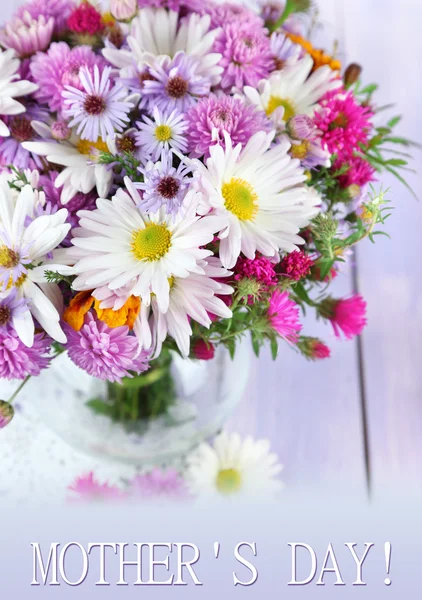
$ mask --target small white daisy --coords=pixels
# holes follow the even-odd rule
[[[29,95],[38,89],[38,85],[25,80],[19,80],[19,75],[18,73],[20,62],[16,55],[14,50],[10,49],[4,51],[0,50],[0,115],[17,115],[25,112],[25,107],[14,98]],[[0,119],[0,136],[7,137],[10,135],[9,129],[2,119]]]
[[[134,104],[128,100],[128,91],[118,82],[111,87],[111,67],[106,67],[101,74],[95,64],[93,76],[87,66],[80,68],[79,76],[84,92],[74,87],[67,85],[62,93],[64,100],[63,115],[67,118],[73,117],[69,124],[70,127],[78,126],[76,133],[83,139],[95,141],[100,137],[104,139],[115,136],[115,132],[121,132],[129,119],[128,114],[134,108]]]
[[[54,182],[56,187],[63,187],[61,195],[61,201],[65,206],[79,191],[87,195],[95,186],[100,197],[107,197],[110,190],[113,178],[113,171],[102,164],[95,164],[96,157],[95,152],[99,150],[107,152],[109,149],[106,143],[100,137],[94,142],[81,139],[73,133],[69,140],[57,142],[54,138],[50,127],[44,123],[32,120],[31,124],[34,129],[45,141],[25,142],[21,146],[37,155],[46,156],[48,162],[57,164],[65,167]]]
[[[239,434],[223,432],[216,437],[212,446],[206,443],[202,444],[187,457],[187,467],[185,473],[185,477],[193,494],[200,497],[221,496],[250,499],[271,499],[282,487],[281,481],[277,478],[282,469],[276,454],[270,452],[270,446],[269,441],[265,440],[254,441],[250,436],[242,440]]]
[[[253,259],[257,251],[268,257],[275,256],[281,249],[290,252],[305,241],[296,234],[319,212],[307,192],[307,186],[301,185],[307,179],[298,159],[292,159],[288,154],[290,143],[285,139],[277,145],[270,147],[275,133],[257,132],[249,141],[243,151],[240,143],[233,149],[230,137],[225,131],[225,148],[219,145],[213,146],[210,150],[210,156],[205,165],[197,160],[193,161],[197,168],[199,189],[203,192],[203,201],[199,208],[200,214],[206,214],[211,210],[225,221],[224,227],[219,231],[220,243],[220,258],[223,266],[229,269],[234,266],[241,252],[249,259]]]
[[[146,155],[154,161],[158,160],[163,150],[173,149],[183,153],[187,151],[187,141],[184,135],[187,129],[188,125],[183,116],[175,110],[168,115],[162,112],[156,107],[154,107],[152,119],[145,115],[142,122],[136,122],[140,131],[136,135],[137,145],[142,146]]]
[[[244,87],[244,92],[252,104],[261,108],[277,123],[281,121],[287,121],[296,115],[303,114],[312,117],[318,102],[328,91],[341,87],[342,83],[341,79],[335,75],[329,66],[323,66],[311,74],[313,63],[311,56],[307,55],[293,64],[286,66],[283,70],[274,72],[267,80],[262,80],[256,89],[249,86]]]
[[[74,230],[73,247],[68,253],[76,260],[75,271],[78,275],[73,284],[74,290],[95,290],[106,286],[113,291],[126,286],[131,295],[140,297],[145,304],[149,305],[154,294],[161,313],[169,308],[171,277],[186,277],[191,273],[205,274],[200,262],[213,253],[202,248],[212,241],[215,233],[223,224],[222,219],[216,216],[196,217],[196,191],[188,192],[185,201],[186,206],[192,204],[192,211],[183,211],[184,217],[178,216],[174,218],[162,209],[151,215],[142,214],[136,206],[139,202],[139,194],[131,181],[126,177],[125,182],[128,193],[120,188],[112,200],[98,199],[96,211],[79,211],[80,227]]]
[[[3,175],[0,180],[0,296],[4,297],[13,292],[18,299],[24,299],[27,303],[28,309],[19,314],[13,321],[16,331],[23,343],[29,347],[33,346],[35,329],[34,320],[55,340],[63,343],[67,340],[60,326],[60,316],[62,308],[62,297],[57,285],[49,283],[44,275],[46,270],[56,271],[70,275],[74,270],[61,264],[55,264],[53,251],[63,240],[69,232],[70,225],[66,223],[67,209],[62,209],[51,215],[43,214],[42,207],[45,201],[44,194],[34,191],[30,185],[26,185],[18,192],[9,188],[7,176]]]

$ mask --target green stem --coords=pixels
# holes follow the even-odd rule
[[[280,17],[275,23],[267,25],[268,28],[271,33],[278,30],[288,18],[295,10],[296,6],[294,0],[287,0],[285,6],[283,13]]]
[[[8,402],[10,405],[13,402],[23,388],[29,380],[31,377],[31,375],[28,375],[24,380],[18,387],[9,399]]]

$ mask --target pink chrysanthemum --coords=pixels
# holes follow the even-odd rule
[[[68,337],[67,348],[69,356],[74,363],[91,375],[100,379],[120,383],[123,377],[132,377],[131,372],[138,374],[148,369],[147,352],[138,353],[138,343],[136,337],[129,334],[129,328],[125,326],[110,328],[103,322],[96,320],[92,314],[88,313],[85,318],[85,322],[79,332],[67,325],[63,326]]]
[[[54,34],[60,34],[67,28],[67,20],[75,6],[74,0],[32,0],[17,9],[16,16],[22,19],[27,12],[33,19],[37,19],[41,16],[44,16],[47,20],[52,16],[54,19]]]
[[[107,483],[99,483],[95,478],[93,472],[91,472],[83,476],[78,477],[72,485],[68,488],[72,493],[71,499],[87,502],[113,502],[121,500],[125,498],[125,494],[116,486],[113,486]]]
[[[204,156],[208,158],[210,154],[210,148],[217,143],[224,145],[224,131],[228,132],[234,146],[240,142],[243,147],[256,132],[269,129],[269,122],[264,112],[256,110],[253,106],[248,105],[241,99],[228,96],[218,96],[212,95],[201,101],[187,112],[186,119],[189,125],[187,132],[188,148],[192,157],[197,158]]]
[[[54,17],[47,18],[42,15],[36,19],[32,18],[30,14],[24,12],[22,18],[16,18],[6,25],[4,29],[0,32],[0,43],[3,47],[14,49],[19,57],[23,58],[31,56],[37,52],[45,50],[49,45],[52,38],[54,26]]]
[[[272,294],[270,300],[267,315],[270,326],[275,331],[283,338],[292,343],[298,342],[298,335],[302,327],[299,321],[299,308],[295,302],[290,299],[287,292],[281,292],[276,289]]]
[[[224,69],[221,84],[222,89],[229,89],[233,86],[241,90],[245,85],[256,86],[261,79],[267,78],[275,66],[269,38],[264,28],[259,28],[248,23],[234,23],[229,24],[223,28],[214,45],[214,51],[219,53],[223,56],[219,63]]]
[[[280,265],[280,272],[285,276],[297,281],[307,276],[311,271],[312,266],[314,265],[314,261],[307,255],[304,252],[296,250],[284,257]]]
[[[340,176],[339,179],[340,184],[343,188],[347,188],[353,185],[361,188],[375,179],[374,174],[375,176],[376,170],[365,160],[358,156],[354,156],[348,159],[347,163],[349,167],[347,172]],[[342,166],[339,160],[333,166],[334,169],[338,169]]]
[[[278,279],[275,270],[275,266],[268,258],[258,255],[253,259],[249,259],[241,257],[238,260],[234,269],[235,274],[234,279],[238,281],[245,278],[248,279],[254,279],[262,285],[266,291],[277,283]]]
[[[337,300],[330,299],[326,301],[329,308],[328,317],[332,324],[336,337],[340,338],[342,333],[349,340],[356,336],[361,334],[367,322],[366,313],[366,303],[361,295],[355,295],[350,298]]]
[[[344,91],[340,93],[329,92],[321,101],[321,107],[316,113],[314,117],[314,121],[316,125],[323,133],[323,140],[326,144],[331,154],[337,154],[339,162],[344,163],[359,149],[359,144],[367,144],[372,125],[371,120],[372,112],[369,107],[360,105],[352,92],[348,93]]]
[[[102,31],[104,27],[101,13],[92,5],[88,2],[81,2],[72,12],[68,19],[67,23],[69,30],[75,33],[94,35]]]
[[[241,4],[228,2],[220,5],[218,4],[214,4],[206,8],[206,12],[211,16],[211,28],[224,27],[230,23],[243,24],[248,24],[257,27],[262,28],[264,24],[263,19],[247,7],[241,5]]]
[[[192,353],[193,357],[199,360],[210,360],[214,358],[215,354],[215,349],[213,344],[202,339],[198,339],[193,343],[192,348]]]
[[[84,89],[78,75],[81,67],[86,66],[92,75],[95,64],[102,71],[106,64],[105,59],[95,54],[90,46],[79,46],[72,49],[65,42],[51,43],[48,52],[37,54],[32,60],[30,68],[33,79],[40,86],[35,95],[39,102],[47,104],[52,112],[61,111],[64,101],[62,93],[66,85],[70,85],[80,90]]]
[[[174,469],[163,470],[156,468],[146,474],[136,476],[130,484],[130,496],[135,500],[145,501],[146,500],[152,500],[156,501],[161,499],[168,500],[180,500],[187,499],[189,495],[186,484],[182,476]]]
[[[185,16],[191,12],[195,12],[201,14],[203,11],[203,0],[138,0],[138,4],[140,8],[150,7],[157,8],[166,8],[173,11],[177,12],[181,14],[181,16]]]
[[[0,378],[11,379],[25,379],[28,375],[35,376],[39,375],[42,369],[48,367],[50,360],[49,353],[51,340],[43,334],[36,334],[34,340],[33,346],[29,348],[23,344],[14,330],[0,330]]]

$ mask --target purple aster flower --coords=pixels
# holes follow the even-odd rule
[[[192,169],[181,162],[177,168],[173,167],[173,153],[171,152],[162,152],[161,161],[156,163],[149,162],[144,169],[139,169],[143,175],[144,183],[134,183],[135,187],[143,191],[141,200],[137,208],[146,213],[153,212],[157,212],[162,206],[166,206],[166,213],[176,215],[181,206],[190,186],[192,179],[189,175]]]
[[[47,204],[46,208],[50,207],[50,212],[53,213],[62,208],[66,208],[68,212],[66,222],[71,224],[71,229],[66,237],[62,242],[62,246],[67,247],[71,246],[72,230],[79,225],[79,218],[77,214],[79,210],[90,210],[94,209],[96,205],[97,193],[93,191],[87,194],[80,192],[76,193],[74,197],[64,206],[61,200],[62,187],[55,187],[55,182],[59,174],[57,171],[49,171],[48,173],[40,176],[39,181],[39,185],[45,193]]]
[[[155,107],[153,111],[153,120],[144,114],[143,118],[143,122],[136,123],[140,131],[135,134],[137,145],[141,146],[146,155],[152,158],[153,161],[157,160],[164,150],[168,151],[172,148],[179,152],[186,152],[187,146],[186,135],[185,135],[188,124],[185,120],[183,115],[174,110],[171,114],[162,113]]]
[[[36,104],[31,103],[26,105],[26,113],[8,117],[4,119],[9,129],[10,136],[5,138],[0,138],[0,164],[7,166],[12,165],[19,169],[41,169],[43,165],[41,158],[38,155],[34,154],[23,148],[22,143],[28,141],[35,141],[40,138],[36,133],[31,124],[31,120],[44,121],[48,120],[48,113]]]
[[[4,333],[12,327],[13,327],[13,320],[18,317],[23,315],[28,309],[28,307],[25,299],[18,296],[16,288],[12,288],[11,292],[5,297],[0,299],[0,331]]]
[[[0,32],[0,42],[3,47],[8,48],[13,48],[16,52],[18,56],[22,58],[31,56],[39,51],[45,50],[49,45],[53,36],[54,20],[52,17],[48,18],[42,15],[35,19],[27,12],[24,12],[22,18],[16,18],[7,24]]]
[[[161,499],[166,500],[184,500],[188,499],[190,495],[187,488],[186,482],[177,470],[170,468],[165,471],[155,467],[152,471],[146,474],[138,475],[134,478],[130,484],[130,498],[142,501],[151,500],[156,501]]]
[[[39,102],[47,104],[52,112],[61,111],[63,103],[62,93],[66,85],[70,85],[78,89],[83,90],[79,75],[81,67],[86,66],[92,75],[94,66],[98,67],[101,73],[106,64],[104,57],[95,54],[90,46],[78,46],[72,49],[64,42],[52,43],[47,53],[39,53],[32,58],[30,68],[33,79],[40,86],[35,95]]]
[[[148,97],[151,110],[155,106],[162,111],[171,112],[175,109],[182,113],[195,103],[198,98],[209,94],[211,86],[211,80],[199,73],[200,63],[196,58],[181,52],[177,52],[173,59],[166,57],[158,61],[149,70],[152,79],[146,79],[143,83],[143,93]]]
[[[224,69],[221,84],[222,89],[229,89],[233,86],[241,90],[245,85],[256,86],[261,79],[267,78],[274,69],[274,62],[270,44],[270,40],[265,29],[257,27],[248,23],[231,23],[225,26],[215,42],[213,50],[221,54],[222,58],[219,63]]]
[[[321,166],[329,167],[331,163],[330,160],[331,154],[328,149],[327,145],[322,138],[322,132],[316,126],[312,119],[304,115],[297,115],[288,121],[286,127],[286,131],[290,136],[292,145],[290,151],[291,156],[300,160],[303,167],[307,169],[312,169]]]
[[[83,90],[67,85],[62,93],[64,100],[63,114],[67,118],[74,117],[68,126],[72,127],[78,125],[77,133],[81,138],[96,142],[100,136],[104,140],[109,136],[113,138],[116,131],[121,132],[129,119],[128,115],[134,105],[127,98],[127,90],[119,82],[111,87],[111,67],[105,67],[101,75],[96,64],[92,76],[89,69],[86,65],[80,69],[79,75]]]
[[[261,28],[264,26],[264,22],[262,18],[248,8],[237,3],[232,3],[219,4],[213,4],[209,7],[207,7],[206,12],[211,16],[211,28],[223,27],[228,25],[229,23],[246,24]]]
[[[282,70],[288,61],[290,63],[294,62],[300,58],[302,54],[302,48],[291,40],[283,33],[273,33],[270,38],[271,51],[274,59],[276,70]]]
[[[84,324],[79,332],[67,325],[63,325],[67,336],[67,349],[69,356],[74,363],[91,375],[100,379],[121,383],[122,377],[132,377],[131,371],[139,374],[147,370],[149,366],[146,352],[139,353],[139,346],[136,337],[129,334],[129,328],[125,326],[110,328],[105,323],[95,319],[91,313],[86,314]]]
[[[0,329],[0,378],[11,379],[25,379],[28,375],[35,376],[39,375],[41,370],[48,367],[50,360],[49,353],[51,340],[42,333],[35,334],[33,346],[29,348],[23,344],[14,330],[4,331]]]
[[[45,17],[45,19],[54,18],[54,34],[61,34],[67,27],[67,20],[75,6],[74,0],[32,0],[26,3],[16,11],[15,16],[23,19],[25,14],[28,13],[33,19],[37,19],[41,16]]]
[[[242,99],[224,95],[220,96],[211,95],[202,100],[187,112],[186,117],[189,125],[188,130],[188,148],[192,157],[197,158],[204,156],[208,159],[210,148],[216,144],[224,144],[224,130],[229,134],[234,146],[240,142],[243,147],[256,132],[264,130],[268,132],[271,128],[271,124],[263,111],[258,110],[253,106],[247,105]]]

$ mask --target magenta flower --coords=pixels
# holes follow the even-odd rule
[[[192,353],[193,357],[199,360],[210,360],[214,358],[215,354],[215,349],[213,344],[202,339],[198,339],[193,343],[192,348]]]
[[[47,21],[50,17],[54,17],[54,34],[61,34],[67,27],[67,20],[75,6],[74,0],[32,0],[19,7],[16,12],[16,16],[23,19],[26,12],[34,19],[38,19],[42,15]]]
[[[271,126],[264,112],[258,110],[254,107],[246,104],[242,99],[228,96],[219,96],[211,95],[205,98],[187,112],[186,117],[189,125],[187,134],[188,142],[188,148],[192,157],[197,158],[204,156],[208,158],[210,154],[210,148],[216,144],[224,144],[224,131],[228,132],[234,146],[240,142],[243,147],[256,132],[264,130],[269,131]]]
[[[372,113],[370,107],[360,105],[352,92],[329,92],[321,101],[321,108],[315,113],[314,120],[317,127],[322,131],[323,139],[331,154],[337,154],[340,163],[347,162],[354,153],[360,150],[360,144],[367,144],[372,127],[371,121]]]
[[[6,25],[0,33],[0,43],[3,47],[14,49],[20,58],[25,58],[31,56],[39,51],[45,50],[49,45],[52,38],[54,26],[54,19],[51,17],[46,19],[43,15],[34,20],[29,13],[24,12],[21,18],[16,18]]]
[[[146,500],[152,500],[156,501],[161,499],[168,500],[182,500],[187,499],[189,495],[186,484],[182,476],[174,469],[163,470],[156,468],[146,474],[136,476],[130,484],[130,497],[135,500],[145,501]]]
[[[235,275],[234,280],[238,281],[245,278],[248,279],[254,279],[258,282],[263,285],[265,291],[277,284],[278,279],[275,270],[275,265],[267,258],[258,254],[254,259],[249,259],[241,257],[240,256],[234,268]]]
[[[361,189],[370,182],[375,180],[374,174],[375,176],[376,171],[365,159],[358,156],[353,156],[348,159],[347,163],[349,167],[346,173],[340,176],[339,179],[340,184],[343,188],[347,188],[351,186],[357,186]],[[342,166],[340,161],[336,161],[333,166],[334,170]]]
[[[272,294],[270,300],[267,315],[268,321],[272,329],[278,333],[278,335],[292,343],[298,342],[298,335],[302,327],[299,321],[299,309],[296,303],[290,299],[287,292],[280,292],[277,288]]]
[[[125,498],[125,494],[116,486],[109,485],[108,483],[99,483],[95,478],[93,471],[87,474],[77,478],[73,484],[68,489],[73,493],[71,499],[86,502],[114,502],[119,501]]]
[[[231,23],[224,27],[215,42],[213,50],[221,54],[222,58],[219,63],[224,69],[221,82],[221,88],[228,90],[234,86],[241,90],[245,85],[256,86],[261,79],[267,78],[274,69],[274,62],[269,39],[264,28],[258,28],[248,23]]]
[[[14,410],[12,405],[7,402],[6,401],[0,400],[0,430],[6,427],[12,420],[14,416]]]
[[[78,46],[72,49],[64,42],[52,43],[47,53],[39,53],[32,59],[30,68],[33,79],[40,86],[35,95],[39,102],[47,104],[52,112],[61,111],[63,104],[62,94],[67,84],[83,91],[83,87],[79,77],[79,73],[82,66],[86,66],[92,75],[95,64],[101,72],[106,63],[103,57],[95,54],[90,46]]]
[[[347,299],[334,300],[330,299],[326,303],[330,302],[328,317],[332,324],[336,337],[340,338],[342,333],[349,340],[356,336],[360,335],[367,323],[366,312],[366,303],[361,295],[355,295]]]
[[[331,353],[330,348],[320,341],[321,340],[314,339],[310,346],[310,358],[316,360],[320,360],[325,359],[330,357]]]
[[[50,360],[49,353],[51,340],[43,334],[35,334],[34,342],[33,346],[29,348],[23,344],[14,330],[5,331],[0,329],[0,378],[11,379],[25,379],[28,375],[35,376],[40,374],[41,370],[48,367]]]
[[[298,281],[310,274],[311,267],[314,265],[314,261],[307,255],[304,252],[296,250],[284,257],[281,262],[280,269],[281,274],[294,280]]]
[[[122,377],[132,377],[131,371],[139,374],[147,370],[149,366],[146,352],[138,352],[138,343],[136,337],[129,334],[129,328],[125,326],[110,328],[103,322],[96,320],[92,314],[87,313],[84,324],[78,332],[68,325],[64,325],[67,337],[67,349],[69,356],[74,363],[91,375],[100,379],[121,383]]]
[[[68,19],[67,23],[68,27],[72,32],[76,33],[94,35],[102,31],[104,27],[101,14],[93,5],[88,2],[83,2],[74,8],[74,9]]]

